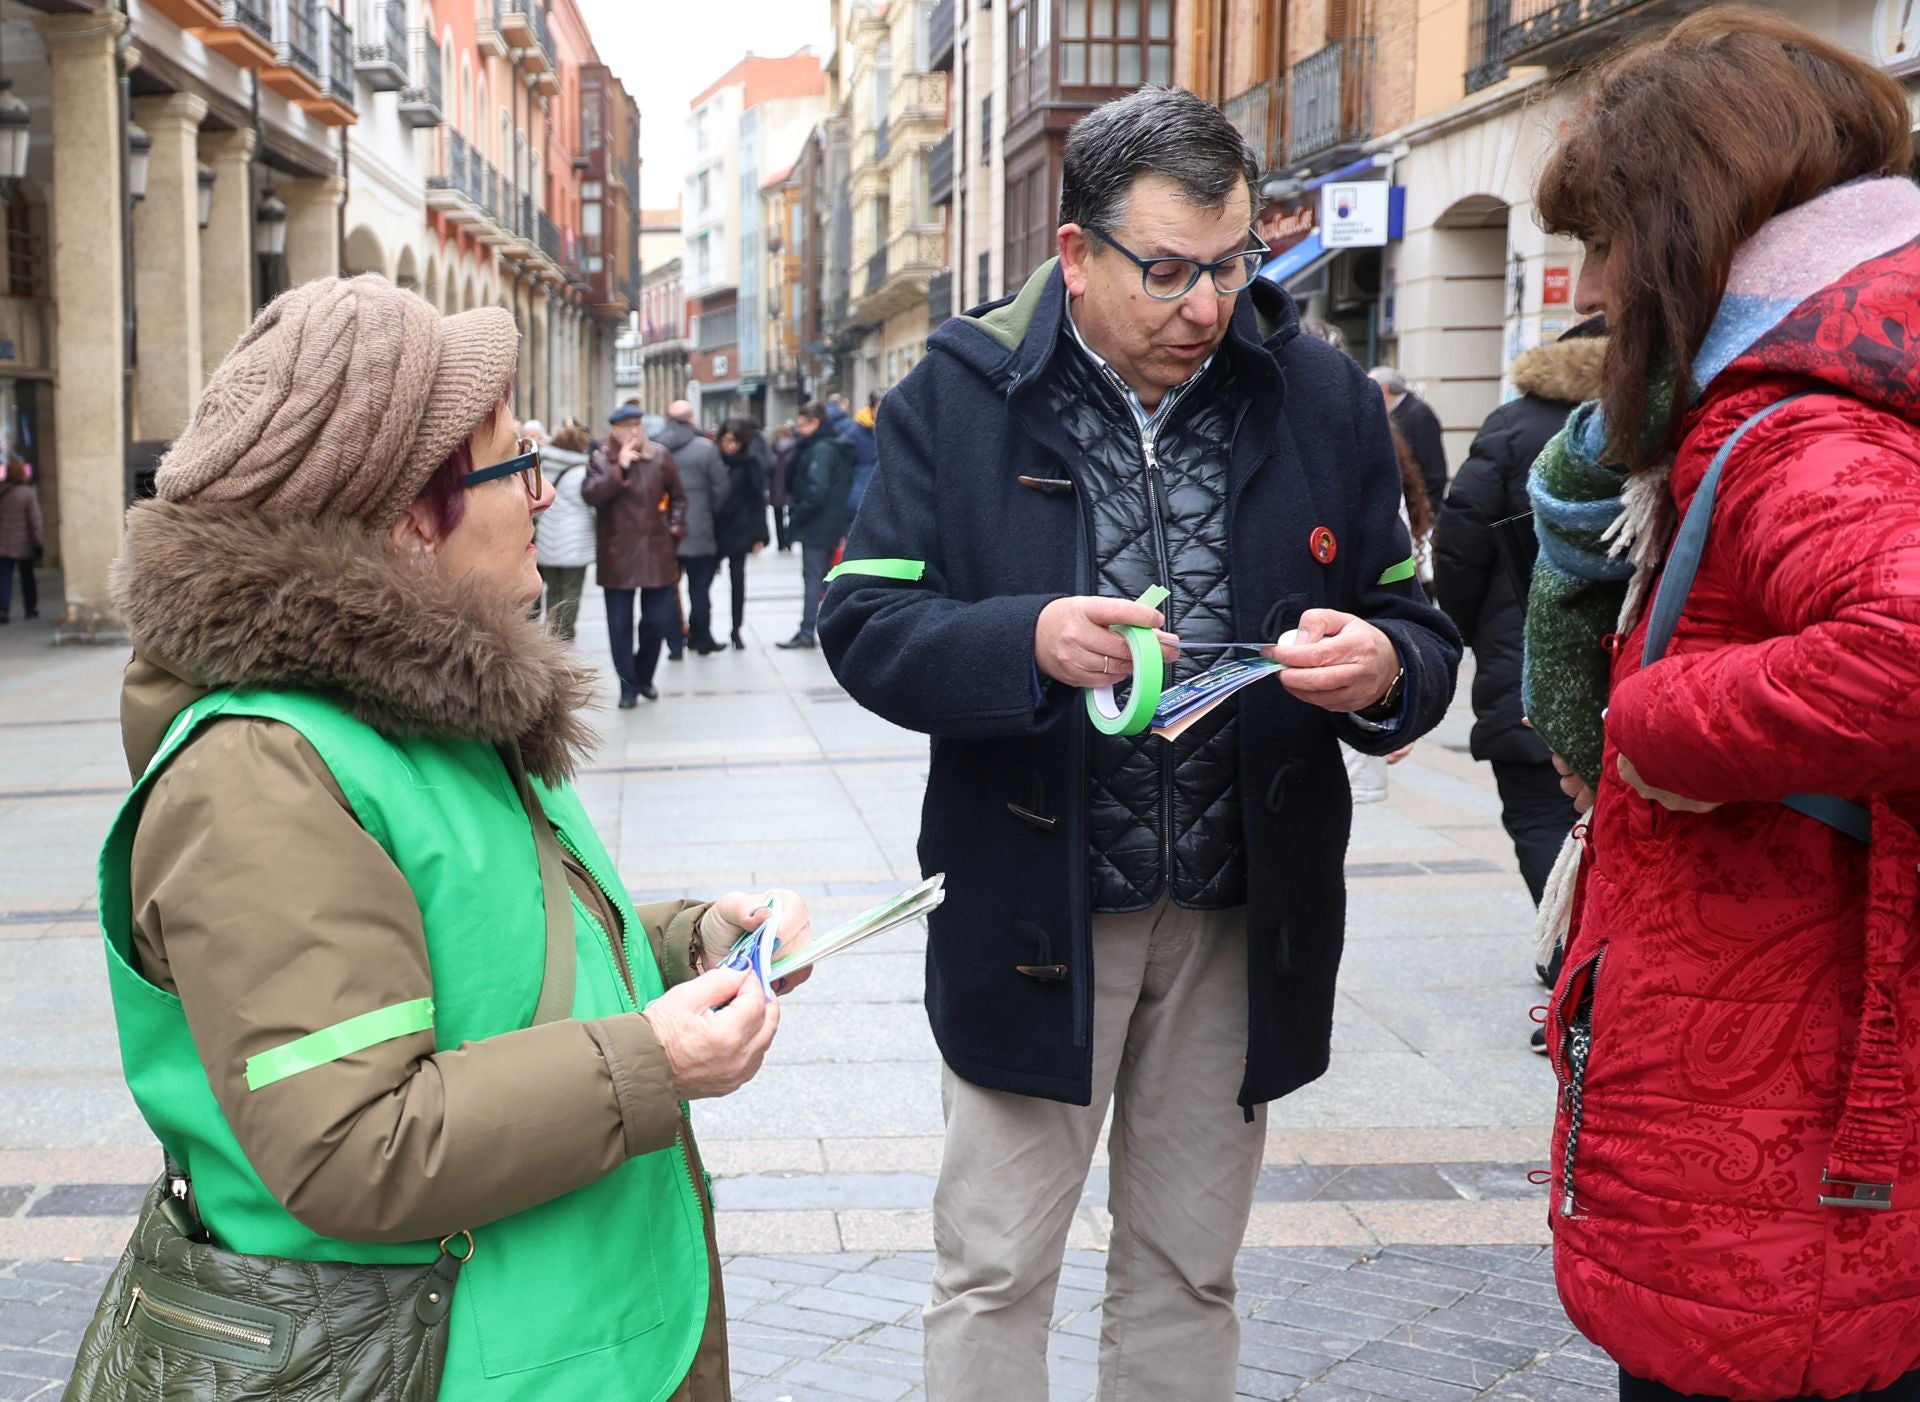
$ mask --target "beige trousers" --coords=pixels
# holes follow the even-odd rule
[[[1108,1107],[1112,1106],[1108,1205],[1112,1221],[1099,1356],[1101,1402],[1225,1402],[1235,1396],[1239,1339],[1234,1262],[1248,1222],[1265,1136],[1264,1106],[1250,1124],[1236,1100],[1244,1073],[1247,1026],[1245,909],[1193,913],[1164,902],[1145,912],[1094,917],[1095,981],[1092,1103],[1085,1107],[980,1088],[944,1069],[945,1154],[934,1200],[936,1263],[932,1299],[923,1316],[929,1402],[1043,1402],[1048,1395],[1047,1340],[1066,1241]]]

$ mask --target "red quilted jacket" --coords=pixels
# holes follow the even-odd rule
[[[1866,261],[1792,309],[1715,376],[1687,421],[1671,484],[1683,512],[1718,447],[1752,413],[1798,390],[1815,392],[1754,427],[1729,459],[1698,579],[1665,660],[1640,668],[1645,619],[1618,647],[1607,720],[1608,748],[1566,966],[1549,1013],[1549,1047],[1562,1087],[1551,1176],[1559,1291],[1576,1325],[1631,1372],[1682,1392],[1755,1401],[1879,1388],[1920,1367],[1920,926],[1920,326],[1920,240]],[[1779,805],[1791,793],[1836,794],[1872,806],[1871,848]],[[1651,786],[1724,805],[1706,814],[1673,812],[1642,799],[1617,776],[1623,753]],[[1893,1184],[1891,1210],[1823,1205],[1823,1178]]]

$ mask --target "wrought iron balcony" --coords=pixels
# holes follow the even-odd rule
[[[520,50],[524,67],[537,77],[555,72],[555,53],[548,16],[536,0],[499,0],[497,12],[499,29],[506,41]]]
[[[540,211],[537,215],[538,244],[543,255],[557,267],[563,264],[563,242],[560,231],[546,212]]]
[[[1291,68],[1291,139],[1288,150],[1289,163],[1308,162],[1348,145],[1357,144],[1372,135],[1372,83],[1374,39],[1368,36],[1334,42]]]
[[[480,0],[476,7],[476,38],[481,54],[504,58],[509,56],[511,46],[503,31],[504,0]]]
[[[953,315],[953,276],[950,269],[943,269],[929,280],[928,291],[929,326],[936,327]]]
[[[1501,53],[1511,6],[1510,0],[1473,0],[1470,18],[1468,68],[1465,77],[1465,92],[1474,93],[1507,77],[1508,67]]]
[[[209,49],[237,65],[256,68],[271,65],[275,58],[275,35],[269,0],[220,0],[216,6],[217,22],[192,29],[193,36]]]
[[[438,126],[443,122],[441,50],[433,37],[422,28],[412,32],[412,51],[413,59],[409,84],[403,89],[397,113],[404,123],[414,128]]]
[[[480,222],[484,210],[482,173],[484,166],[462,135],[454,130],[442,129],[433,144],[433,157],[426,179],[428,206],[441,211],[452,223],[464,225]]]
[[[953,69],[955,54],[955,0],[938,0],[928,17],[929,35],[929,68],[934,71],[950,73]]]
[[[285,0],[276,37],[280,63],[309,76],[317,83],[321,75],[320,56],[322,49],[318,0]]]
[[[1561,67],[1621,42],[1637,31],[1656,23],[1666,23],[1688,11],[1699,8],[1704,0],[1505,0],[1492,6],[1501,22],[1490,31],[1498,35],[1498,46],[1490,52],[1507,64]]]
[[[353,30],[344,16],[325,9],[321,13],[323,30],[326,36],[323,50],[327,57],[325,81],[328,95],[339,108],[351,116],[356,104]]]
[[[407,87],[409,71],[409,47],[406,20],[406,0],[382,0],[373,8],[374,23],[370,33],[363,35],[355,51],[355,69],[374,92],[400,91]]]
[[[936,206],[948,203],[953,199],[954,177],[954,145],[953,136],[950,132],[928,152],[927,171],[931,202]]]
[[[1255,85],[1220,104],[1222,112],[1241,134],[1253,152],[1262,170],[1266,171],[1284,163],[1278,148],[1282,124],[1281,102],[1285,84],[1278,78]]]

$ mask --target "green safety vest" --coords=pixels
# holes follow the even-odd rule
[[[438,1243],[372,1244],[325,1238],[300,1223],[266,1190],[227,1124],[196,1051],[180,1001],[139,974],[132,946],[131,857],[135,833],[154,780],[203,726],[220,716],[254,716],[285,723],[305,737],[325,761],[359,821],[407,878],[423,915],[433,998],[385,1012],[389,1028],[417,1014],[442,1050],[527,1027],[543,981],[546,922],[532,829],[506,765],[493,747],[479,740],[384,736],[315,695],[221,690],[182,710],[118,815],[101,856],[100,908],[123,1065],[133,1098],[161,1143],[188,1169],[202,1217],[221,1245],[237,1252],[310,1260],[376,1263],[432,1260]],[[687,1375],[703,1333],[710,1290],[703,1220],[683,1144],[629,1160],[600,1181],[497,1222],[472,1225],[476,1246],[457,1288],[441,1402],[617,1397],[643,1402],[666,1397]],[[631,971],[641,1006],[663,991],[662,979],[624,887],[571,788],[534,784],[557,835],[612,900],[631,934]],[[573,904],[577,964],[573,1016],[584,1020],[635,1011],[606,934],[576,897]],[[378,1041],[348,1030],[342,1043]],[[299,1073],[283,1060],[274,1077]]]

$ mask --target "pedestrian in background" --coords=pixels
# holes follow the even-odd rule
[[[816,623],[825,576],[847,530],[849,494],[853,468],[850,450],[830,429],[824,406],[813,400],[796,413],[796,446],[788,468],[790,534],[803,551],[803,612],[799,629],[792,637],[776,645],[784,650],[816,647]]]
[[[10,623],[12,586],[15,569],[19,575],[25,620],[38,618],[38,595],[35,568],[44,551],[44,521],[30,463],[9,453],[0,467],[0,624]]]
[[[676,554],[674,565],[675,582],[673,591],[674,625],[667,631],[665,643],[668,659],[676,663],[684,661],[687,627],[685,605],[680,593],[679,584],[685,573]],[[669,421],[660,413],[643,412],[641,426],[648,440],[657,444],[668,429]],[[639,407],[639,400],[630,401],[635,407]]]
[[[570,423],[560,430],[542,454],[542,469],[555,494],[551,505],[536,519],[537,562],[547,590],[547,615],[550,631],[564,641],[574,642],[579,605],[587,570],[595,561],[595,510],[581,496],[592,442],[581,425]]]
[[[1108,1111],[1112,1226],[1099,1346],[1100,1396],[1108,1402],[1228,1402],[1239,1390],[1235,1266],[1260,1176],[1267,1104],[1325,1071],[1344,924],[1349,795],[1336,740],[1384,754],[1438,722],[1452,695],[1458,636],[1416,583],[1384,404],[1357,363],[1299,332],[1296,304],[1256,271],[1267,254],[1251,233],[1256,158],[1219,109],[1187,92],[1149,86],[1081,117],[1066,140],[1056,258],[1009,301],[941,324],[882,414],[886,473],[875,475],[828,598],[820,634],[841,685],[884,719],[932,736],[919,855],[926,871],[947,873],[947,902],[929,919],[927,1005],[942,1058],[946,1144],[933,1207],[936,1272],[924,1329],[928,1396],[935,1402],[1045,1398],[1048,1331],[1067,1238]],[[1135,647],[1114,625],[1171,631],[1186,646],[1297,636],[1265,653],[1287,670],[1237,693],[1171,742],[1095,729],[1082,691],[1127,680]],[[1222,655],[1162,641],[1171,681],[1187,681]],[[1164,611],[1134,601],[1151,587],[1170,590]]]
[[[1560,1086],[1550,1166],[1556,1281],[1572,1322],[1619,1363],[1624,1401],[1920,1396],[1920,959],[1915,958],[1920,882],[1920,365],[1908,328],[1920,326],[1920,204],[1906,91],[1879,67],[1769,9],[1715,6],[1595,66],[1570,104],[1535,191],[1541,224],[1586,246],[1575,306],[1606,313],[1609,330],[1599,403],[1578,409],[1534,465],[1531,495],[1541,536],[1527,618],[1527,714],[1590,804],[1571,935],[1547,1024]]]
[[[1403,374],[1395,367],[1381,366],[1369,371],[1369,377],[1379,386],[1393,423],[1405,438],[1419,466],[1429,501],[1437,505],[1445,498],[1449,475],[1441,423],[1431,407],[1411,390]]]
[[[425,301],[374,276],[310,281],[272,302],[213,375],[190,425],[159,464],[156,499],[131,508],[112,598],[133,640],[120,711],[133,788],[99,863],[108,983],[130,1091],[169,1162],[105,1291],[66,1396],[82,1402],[148,1397],[435,1396],[439,1402],[641,1395],[716,1402],[727,1395],[726,1318],[711,1202],[683,1101],[727,1094],[755,1075],[780,1015],[748,976],[714,967],[739,932],[766,919],[759,894],[635,907],[569,781],[597,742],[579,714],[592,680],[527,614],[541,589],[528,539],[550,495],[506,404],[519,336],[507,311],[487,307],[444,318]]]
[[[611,414],[609,439],[590,458],[581,498],[596,509],[596,572],[605,600],[612,660],[619,683],[619,708],[632,709],[640,698],[658,700],[654,679],[661,649],[679,628],[676,549],[685,532],[686,496],[673,455],[647,437],[639,409],[624,405]]]
[[[728,564],[731,598],[731,645],[736,649],[744,649],[742,633],[746,600],[746,568],[749,555],[759,553],[769,541],[767,518],[767,477],[764,439],[755,420],[741,415],[724,421],[716,442],[728,474],[728,489],[715,519],[716,548]]]
[[[793,426],[790,421],[776,427],[771,434],[769,476],[769,503],[772,510],[777,548],[782,553],[790,552],[793,544],[789,516],[791,499],[788,487],[788,473],[797,444]]]
[[[1577,404],[1599,397],[1606,344],[1604,316],[1581,322],[1555,342],[1529,350],[1514,360],[1508,375],[1519,396],[1496,408],[1484,421],[1440,511],[1434,542],[1436,598],[1474,652],[1472,756],[1491,765],[1502,807],[1502,820],[1530,895],[1538,907],[1549,874],[1576,817],[1543,741],[1525,724],[1522,691],[1525,601],[1500,553],[1499,524],[1528,514],[1527,483],[1531,465]],[[1546,1053],[1544,1027],[1531,1032],[1533,1049]],[[1558,967],[1543,966],[1536,972],[1551,986]]]
[[[698,432],[693,404],[685,399],[671,403],[660,442],[675,458],[686,496],[686,533],[678,547],[678,556],[687,580],[687,645],[703,657],[726,648],[712,636],[711,591],[721,556],[715,533],[716,514],[726,500],[730,487],[728,470],[716,445]]]
[[[868,404],[857,413],[852,413],[849,398],[843,394],[834,394],[826,402],[829,426],[849,453],[852,471],[848,500],[849,521],[857,513],[877,463],[875,428],[878,394],[871,396]]]

